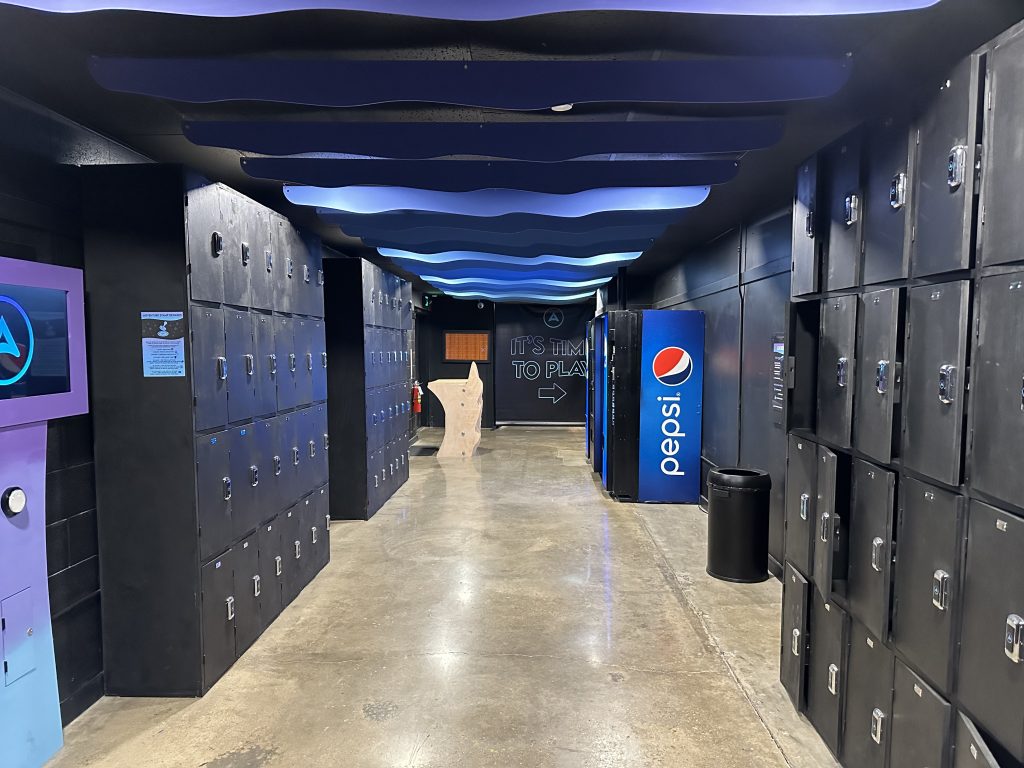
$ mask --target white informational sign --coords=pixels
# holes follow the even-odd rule
[[[154,377],[161,378],[185,376],[185,326],[182,312],[141,312],[143,376],[147,378]]]

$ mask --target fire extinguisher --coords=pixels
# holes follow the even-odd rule
[[[415,381],[412,387],[411,394],[412,408],[412,412],[416,414],[421,413],[422,407],[422,399],[423,391],[418,381]]]

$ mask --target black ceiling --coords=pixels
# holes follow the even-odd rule
[[[819,101],[780,105],[710,106],[646,105],[626,111],[623,105],[580,106],[564,117],[543,113],[543,119],[608,120],[686,116],[785,115],[787,123],[783,140],[771,149],[745,155],[737,179],[715,188],[705,205],[689,210],[629,270],[640,275],[659,271],[689,248],[710,239],[740,220],[787,205],[791,192],[793,170],[800,160],[857,122],[902,105],[940,82],[945,70],[965,54],[1024,17],[1024,4],[1017,0],[945,0],[923,11],[867,16],[800,18],[725,17],[678,14],[590,12],[481,23],[436,21],[363,13],[312,11],[233,19],[183,17],[118,11],[67,15],[43,13],[0,5],[0,84],[159,161],[185,163],[289,215],[298,223],[320,232],[327,243],[347,252],[372,255],[361,243],[317,218],[315,211],[289,205],[282,196],[280,183],[249,178],[239,166],[240,152],[195,146],[182,137],[182,118],[251,119],[286,115],[320,118],[331,111],[265,103],[174,104],[144,97],[111,93],[97,86],[86,70],[89,55],[156,57],[259,55],[310,53],[348,58],[485,60],[503,58],[678,58],[690,55],[851,55],[854,63],[851,81],[837,96]],[[345,119],[392,121],[501,121],[538,119],[538,114],[420,105],[391,105],[344,110]]]

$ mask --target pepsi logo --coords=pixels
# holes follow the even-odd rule
[[[676,387],[686,382],[690,377],[693,371],[693,362],[691,357],[684,349],[677,347],[666,347],[656,354],[653,361],[653,372],[655,377],[661,384],[672,387]]]

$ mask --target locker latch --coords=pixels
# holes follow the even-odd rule
[[[378,487],[379,487],[379,480],[377,475],[376,473],[374,474],[375,488]]]
[[[315,441],[311,440],[308,443],[308,450],[310,459],[314,459],[316,455],[316,446]]]
[[[223,236],[220,232],[214,231],[211,236],[211,253],[214,258],[220,257],[223,253],[224,245]]]
[[[844,198],[844,220],[847,227],[851,226],[859,220],[860,212],[860,200],[858,195],[851,193]]]
[[[944,404],[950,404],[954,402],[956,397],[957,375],[957,367],[949,364],[944,364],[939,368],[938,383],[938,399]]]
[[[800,641],[801,637],[801,632],[799,628],[795,628],[792,630],[791,651],[794,656],[800,656],[801,645]]]
[[[828,543],[831,539],[831,530],[832,514],[826,510],[820,514],[819,537],[822,543]]]
[[[906,204],[907,181],[907,174],[902,171],[893,177],[890,186],[890,195],[889,204],[893,210],[899,210]]]
[[[282,460],[280,456],[274,456],[273,459],[274,473],[275,477],[280,475],[282,471]]]
[[[314,525],[311,529],[311,542],[314,544],[318,543],[318,528]]]
[[[312,352],[307,352],[306,354],[307,368],[309,372],[312,372],[314,367],[313,364],[313,356]]]
[[[835,663],[829,664],[828,673],[828,689],[831,694],[835,696],[838,695],[839,675],[839,668]]]
[[[310,283],[311,278],[310,273],[309,266],[305,264],[303,266],[303,279],[306,284]]]
[[[328,366],[328,359],[327,352],[321,352],[321,358],[322,366],[325,370]]]
[[[276,354],[269,354],[268,358],[270,365],[270,375],[276,375],[277,371],[277,358]]]
[[[217,375],[220,380],[226,380],[228,376],[228,360],[224,357],[216,357],[217,365]]]
[[[950,589],[950,577],[949,573],[940,569],[935,571],[933,575],[932,592],[932,601],[934,606],[941,611],[947,610],[949,601]]]
[[[323,448],[325,451],[329,450],[329,434],[324,432],[323,437]]]
[[[800,518],[805,521],[808,519],[809,512],[810,496],[806,493],[802,493],[800,499]]]
[[[871,565],[876,572],[882,572],[882,561],[885,544],[884,540],[880,537],[875,537],[872,542]]]
[[[255,370],[254,361],[254,356],[251,354],[246,354],[244,355],[246,374],[250,376],[254,375]]]
[[[293,373],[297,371],[297,361],[295,353],[289,353],[288,357],[289,359],[289,371]]]
[[[295,558],[300,560],[301,556],[301,540],[295,540],[294,543]]]
[[[275,556],[275,570],[276,576],[281,576],[283,572],[282,557],[280,556]]]
[[[889,389],[889,380],[891,363],[887,360],[879,360],[876,369],[876,391],[880,394],[886,394]]]
[[[1006,625],[1005,654],[1013,663],[1018,664],[1022,662],[1022,644],[1024,644],[1024,618],[1016,614],[1012,614],[1007,618]]]
[[[294,271],[294,264],[293,259],[289,257],[286,261],[287,268],[286,273],[288,278],[292,278]]]
[[[297,446],[293,446],[292,451],[292,457],[293,465],[298,467],[300,460],[300,454],[299,450]]]
[[[878,708],[874,708],[872,712],[871,725],[871,738],[875,743],[881,745],[884,733],[884,724],[886,717],[885,713]]]
[[[232,482],[230,477],[224,477],[222,480],[223,498],[226,502],[232,498]]]
[[[250,465],[250,483],[252,487],[257,487],[259,483],[259,468],[255,465]]]
[[[253,576],[254,588],[254,596],[258,598],[261,594],[261,577],[258,575]]]
[[[809,209],[805,217],[805,233],[807,237],[813,239],[815,235],[814,218],[814,213],[813,209]]]
[[[265,249],[265,267],[267,272],[270,273],[272,272],[273,264],[273,256],[271,251]]]
[[[235,616],[235,600],[233,596],[229,596],[226,600],[227,616],[227,620],[230,621],[234,620]]]
[[[947,185],[952,191],[958,188],[965,182],[968,163],[968,151],[966,146],[962,145],[958,145],[951,148],[948,159],[947,170]]]
[[[324,273],[323,269],[318,269],[317,278],[317,286],[323,286],[325,281],[324,278]]]
[[[242,242],[241,245],[241,259],[243,267],[248,267],[250,260],[250,247],[248,243]]]
[[[848,382],[848,376],[849,362],[847,357],[840,357],[837,362],[837,371],[836,378],[838,387],[846,387]]]

